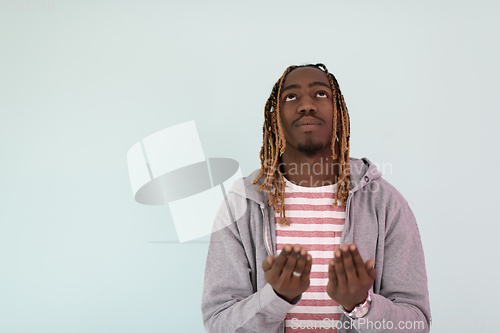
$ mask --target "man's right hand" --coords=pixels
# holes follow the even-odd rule
[[[310,282],[309,278],[312,262],[312,257],[308,254],[306,248],[298,244],[292,245],[286,243],[281,252],[277,257],[269,256],[263,261],[262,266],[265,273],[266,280],[273,288],[278,295],[290,303],[298,296],[308,289]]]

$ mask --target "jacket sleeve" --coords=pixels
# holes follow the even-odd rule
[[[237,222],[232,223],[216,232],[212,233],[206,263],[202,301],[202,311],[203,321],[206,331],[210,333],[235,332],[267,332],[272,333],[277,332],[278,328],[285,318],[287,313],[299,300],[294,300],[294,304],[289,303],[278,296],[270,285],[266,284],[260,291],[251,283],[254,279],[250,263],[238,229],[238,222],[244,223],[250,216],[246,214]],[[220,209],[216,219],[222,219]],[[260,262],[255,269],[261,269]]]
[[[423,251],[420,236],[414,215],[406,202],[396,212],[388,221],[386,234],[384,242],[384,252],[380,291],[373,294],[370,310],[366,316],[353,321],[353,325],[357,323],[356,330],[345,330],[349,332],[371,333],[394,332],[420,332],[418,333],[429,332],[431,320],[428,295],[427,278]],[[377,274],[381,270],[377,269]]]

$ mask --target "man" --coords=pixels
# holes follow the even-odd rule
[[[382,178],[381,174],[369,160],[349,158],[349,116],[337,80],[322,64],[289,67],[275,85],[265,107],[264,140],[260,155],[261,167],[228,192],[228,205],[222,204],[216,219],[230,225],[212,234],[206,267],[202,306],[204,325],[208,332],[429,332],[430,314],[424,257],[416,221],[407,203],[398,191]],[[231,224],[227,207],[234,211],[246,207],[244,214]]]

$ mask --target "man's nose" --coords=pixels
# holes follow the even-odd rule
[[[303,96],[305,97],[302,97],[300,102],[298,105],[298,112],[303,113],[312,112],[316,112],[317,110],[316,104],[314,102],[312,98],[308,96]]]

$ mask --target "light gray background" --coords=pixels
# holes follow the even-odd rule
[[[368,157],[374,162],[393,166],[384,170],[385,176],[407,198],[418,220],[426,256],[432,314],[435,322],[433,332],[490,331],[498,312],[499,257],[497,204],[498,178],[499,67],[498,16],[500,7],[498,1],[224,1],[53,1],[53,11],[34,9],[25,6],[0,9],[0,332],[203,332],[200,307],[207,242],[175,244],[176,236],[168,207],[143,206],[133,201],[125,155],[133,144],[154,132],[195,119],[206,157],[230,157],[240,162],[244,176],[260,166],[258,156],[262,138],[263,108],[272,86],[288,65],[322,61],[338,79],[351,115],[352,157]],[[0,0],[2,8],[11,2]]]

